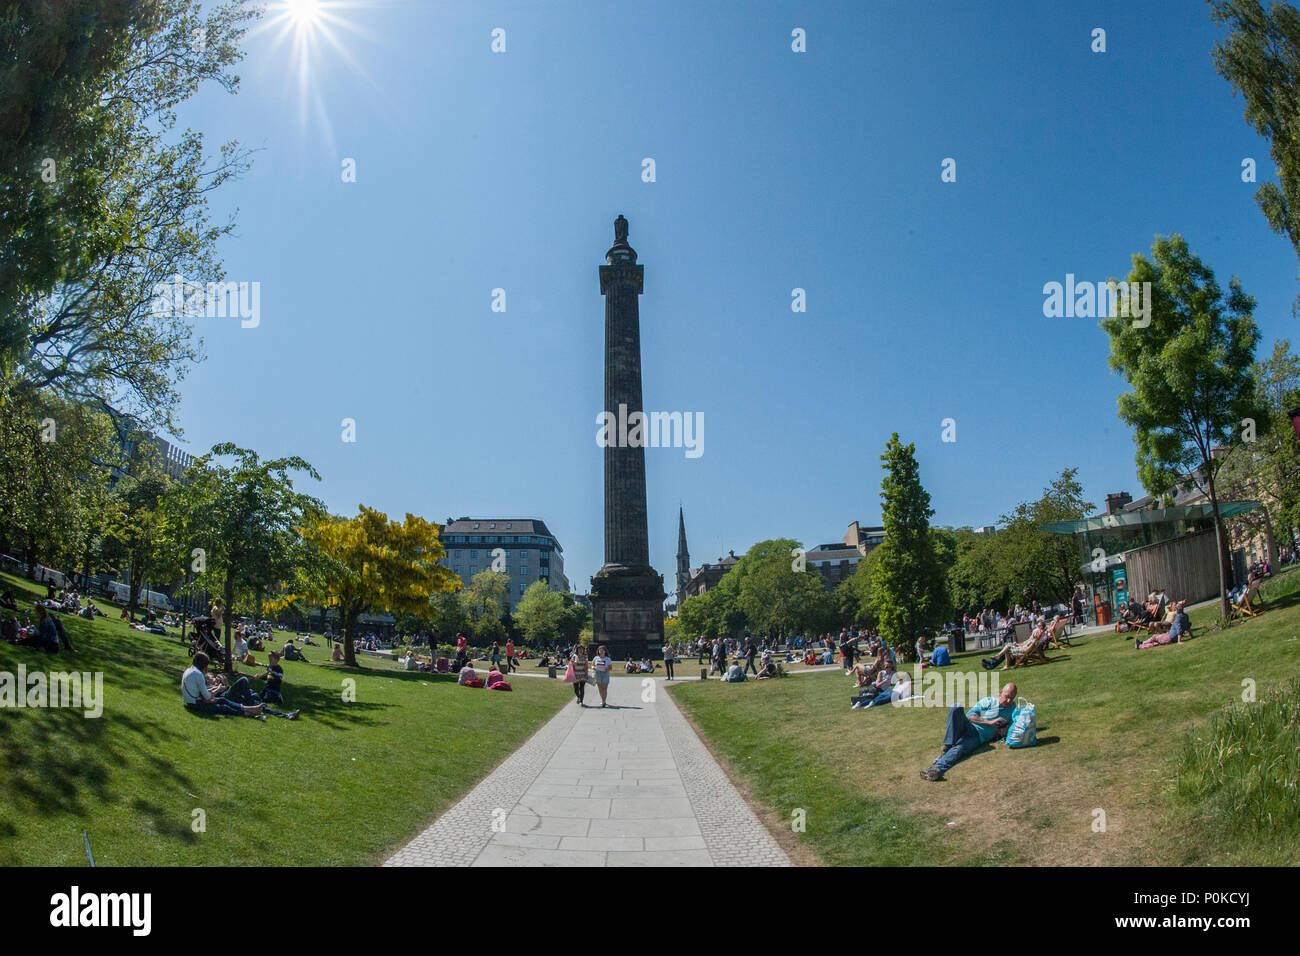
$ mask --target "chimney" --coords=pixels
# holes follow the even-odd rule
[[[1107,494],[1106,501],[1106,513],[1110,515],[1116,514],[1122,511],[1124,507],[1132,502],[1132,498],[1130,494],[1126,492]]]

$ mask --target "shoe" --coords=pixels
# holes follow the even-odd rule
[[[295,710],[287,715],[287,719],[292,720],[296,720],[299,718],[300,710]]]
[[[856,701],[852,703],[851,708],[854,710],[859,709],[863,706],[861,701]]]
[[[920,776],[925,779],[936,782],[943,779],[943,771],[931,766],[920,771]]]

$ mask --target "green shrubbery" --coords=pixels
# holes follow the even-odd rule
[[[1300,677],[1271,688],[1258,701],[1228,705],[1205,728],[1190,734],[1179,762],[1178,794],[1209,820],[1215,830],[1251,835],[1281,843],[1278,837],[1300,837],[1297,784],[1300,774]]]

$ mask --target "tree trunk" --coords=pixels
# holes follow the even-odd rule
[[[1226,625],[1229,617],[1229,607],[1227,575],[1228,570],[1224,554],[1225,542],[1223,534],[1222,520],[1220,516],[1213,472],[1208,468],[1209,473],[1208,484],[1208,492],[1212,509],[1216,538],[1219,571],[1221,624]]]
[[[130,556],[129,574],[127,575],[128,597],[126,606],[128,611],[130,621],[134,623],[134,614],[137,604],[137,592],[138,564],[134,559],[134,555]]]
[[[227,572],[224,590],[225,613],[224,618],[225,672],[229,679],[233,674],[231,633],[233,613],[233,575]]]
[[[1270,568],[1276,568],[1277,564],[1277,547],[1270,516],[1266,505],[1263,509],[1266,540],[1266,560]]]
[[[350,667],[357,667],[354,639],[356,624],[361,610],[348,609],[345,616],[344,625],[344,665]],[[344,616],[344,609],[340,606],[340,617]]]

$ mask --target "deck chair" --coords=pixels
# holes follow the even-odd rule
[[[1044,631],[1043,636],[1034,641],[1023,653],[1017,654],[1013,651],[1009,653],[1012,668],[1022,666],[1035,662],[1049,663],[1046,653],[1047,643],[1050,637],[1050,631]]]
[[[1258,582],[1248,586],[1238,601],[1233,604],[1229,617],[1230,621],[1240,616],[1245,617],[1256,617],[1262,612],[1253,606],[1253,598],[1258,589]]]
[[[1064,647],[1071,646],[1068,639],[1064,634],[1065,628],[1065,617],[1057,617],[1053,621],[1046,634],[1044,644],[1053,648],[1060,649]]]

